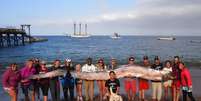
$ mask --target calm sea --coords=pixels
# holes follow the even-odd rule
[[[46,42],[27,44],[26,46],[22,46],[9,48],[0,48],[0,62],[1,70],[10,63],[14,62],[22,64],[28,59],[33,58],[39,58],[44,60],[50,62],[56,59],[64,60],[66,58],[71,58],[74,62],[79,63],[83,63],[87,57],[92,57],[95,63],[98,58],[104,58],[107,64],[111,58],[116,58],[120,64],[124,64],[129,56],[133,56],[136,57],[136,61],[139,62],[142,60],[143,55],[148,55],[152,61],[155,55],[160,56],[162,61],[164,61],[167,59],[172,59],[176,55],[181,56],[183,61],[195,67],[201,65],[201,43],[192,43],[191,40],[199,42],[201,41],[201,37],[176,37],[176,40],[172,41],[161,40],[157,40],[158,37],[154,36],[123,36],[119,39],[113,39],[107,36],[93,36],[89,38],[83,38],[81,39],[77,38],[73,38],[62,36],[43,36],[43,38],[47,38],[49,40]]]

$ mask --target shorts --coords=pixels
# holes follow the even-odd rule
[[[49,85],[40,85],[41,91],[42,89],[43,96],[48,96]]]
[[[78,85],[78,84],[82,84],[82,80],[78,78],[75,79],[75,84]]]
[[[173,83],[172,85],[172,80],[167,80],[169,81],[166,81],[163,83],[164,87],[172,87]]]
[[[136,80],[132,79],[130,80],[125,80],[124,83],[124,87],[126,88],[124,88],[126,92],[129,92],[131,89],[132,93],[136,93]]]
[[[29,92],[30,91],[34,91],[34,86],[32,85],[21,85],[22,91],[25,96],[28,96]]]
[[[178,90],[180,90],[181,84],[180,80],[173,80],[172,86],[174,89],[174,87]]]
[[[148,80],[143,79],[139,79],[139,90],[145,90],[149,89],[149,84]]]

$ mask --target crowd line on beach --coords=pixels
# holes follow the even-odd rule
[[[98,99],[100,101],[108,101],[111,95],[111,91],[117,94],[120,94],[120,82],[113,70],[118,68],[117,59],[111,58],[110,65],[106,65],[103,58],[99,59],[95,65],[93,63],[92,58],[87,58],[86,63],[82,65],[80,64],[72,65],[72,59],[64,59],[64,66],[61,66],[61,60],[55,60],[52,67],[47,68],[45,61],[37,59],[31,59],[26,61],[25,65],[22,69],[18,70],[18,65],[15,63],[10,64],[9,68],[5,71],[2,77],[2,84],[5,91],[10,97],[12,101],[17,101],[18,97],[18,92],[19,88],[18,85],[19,83],[21,88],[24,95],[24,101],[35,101],[40,98],[40,89],[42,92],[44,101],[48,101],[48,94],[50,89],[51,99],[53,101],[61,101],[60,92],[60,85],[62,85],[64,98],[65,101],[94,101],[94,80],[82,80],[78,78],[74,78],[71,74],[71,71],[75,71],[76,73],[83,72],[94,72],[107,70],[111,71],[109,73],[110,79],[106,80],[97,80],[98,92],[99,90]],[[126,101],[133,101],[137,98],[141,101],[149,101],[147,96],[145,96],[148,89],[152,89],[152,101],[178,101],[182,99],[183,101],[187,101],[187,95],[191,101],[195,101],[192,92],[192,80],[189,71],[179,57],[180,56],[175,56],[173,60],[167,60],[163,63],[161,62],[159,57],[157,55],[154,59],[154,63],[150,63],[148,56],[144,56],[142,59],[142,66],[156,70],[165,70],[172,74],[172,78],[168,80],[162,81],[158,81],[152,80],[150,81],[145,79],[133,77],[126,77],[121,80],[124,85],[124,89],[126,96]],[[63,76],[44,78],[33,80],[27,79],[30,75],[45,73],[56,70],[58,69],[63,69],[67,71],[65,75]],[[132,65],[136,64],[134,57],[128,57],[128,65]],[[137,89],[139,90],[139,96],[136,96]],[[137,81],[140,82],[137,87]],[[81,93],[84,88],[84,94]],[[73,92],[75,88],[76,93]],[[168,96],[171,95],[171,97]]]

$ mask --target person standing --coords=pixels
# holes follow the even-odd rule
[[[88,100],[93,101],[94,93],[94,80],[85,80],[84,83],[85,87],[86,101],[90,101]],[[87,64],[83,65],[82,70],[82,72],[96,72],[97,68],[97,67],[92,64],[92,58],[87,58],[86,63]]]
[[[117,60],[114,58],[113,57],[110,61],[110,65],[108,66],[108,70],[112,70],[117,69]]]
[[[128,76],[129,77],[125,77],[124,80],[124,86],[126,87],[124,87],[128,100],[128,101],[133,100],[135,99],[136,93],[136,78],[135,78]],[[135,61],[135,58],[133,57],[129,57],[128,62],[128,67],[130,65],[134,65]]]
[[[49,83],[50,89],[51,94],[52,98],[53,101],[60,101],[60,86],[59,77],[57,76],[55,77],[50,77]],[[60,60],[55,60],[53,66],[54,67],[51,67],[50,71],[52,71],[56,70],[61,69],[60,62],[61,64]]]
[[[65,58],[64,65],[62,68],[67,70],[68,71],[73,71],[74,69],[72,62],[72,60],[68,58],[66,60]]]
[[[33,81],[32,81],[29,79],[27,79],[28,77],[35,74],[36,72],[35,68],[33,66],[33,60],[29,60],[26,62],[26,66],[20,70],[21,78],[21,85],[22,91],[25,97],[25,101],[29,101],[29,94],[31,94],[31,101],[35,101],[35,93],[34,88]]]
[[[179,57],[180,56],[174,56],[174,60],[172,69],[172,73],[174,77],[172,85],[173,95],[173,101],[179,101],[180,94],[181,80],[181,70],[179,68],[179,64],[181,61]]]
[[[18,84],[20,81],[20,73],[17,68],[17,64],[15,63],[11,63],[13,64],[10,64],[9,68],[3,73],[2,80],[3,89],[8,93],[11,98],[11,101],[17,101],[18,89]]]
[[[40,94],[39,87],[40,89],[39,85],[40,87],[38,80],[33,80],[34,89],[35,95],[39,101],[40,99]],[[36,72],[35,74],[39,74],[40,68],[41,68],[40,65],[40,60],[37,58],[31,60],[33,60],[33,67],[35,68]]]
[[[188,95],[191,101],[195,101],[195,98],[193,97],[192,90],[192,79],[190,74],[190,70],[189,72],[188,68],[185,67],[184,63],[180,62],[179,64],[179,68],[181,71],[181,81],[183,96],[183,101],[187,101],[187,95]]]
[[[169,100],[168,99],[168,91],[169,89],[172,90],[172,80],[170,80],[172,79],[168,80],[163,83],[164,89],[164,97],[165,101]],[[168,74],[172,74],[172,70],[171,61],[167,60],[166,59],[165,66],[163,69],[164,72]]]
[[[73,101],[74,99],[74,85],[75,81],[70,72],[73,70],[72,63],[71,64],[71,59],[65,59],[65,63],[64,61],[65,65],[63,66],[63,70],[64,68],[66,70],[66,74],[62,77],[59,77],[62,85],[63,89],[64,100],[67,101],[68,101],[70,97],[70,101]],[[69,94],[70,96],[71,97],[68,96]]]
[[[43,79],[38,79],[39,84],[39,88],[42,90],[43,96],[43,101],[47,101],[48,100],[48,96],[49,84],[49,78],[41,78]],[[45,61],[41,61],[40,64],[39,74],[43,74],[48,72],[48,70],[46,66],[46,62]]]
[[[73,101],[74,99],[74,82],[75,84],[74,79],[71,74],[69,70],[65,70],[68,72],[64,75],[62,83],[63,88],[64,100],[65,101]],[[68,96],[69,95],[71,96]]]
[[[76,94],[77,98],[76,96],[77,101],[83,101],[82,94],[82,86],[83,80],[79,79],[80,78],[75,78],[76,92]],[[75,67],[77,75],[78,74],[81,72],[81,65],[79,64],[78,63]]]
[[[145,79],[140,78],[139,81],[139,97],[140,101],[144,101],[145,99],[145,91],[149,89],[149,81]],[[151,67],[149,61],[148,56],[144,56],[143,59],[143,66],[147,68],[150,68]]]
[[[97,80],[97,82],[99,90],[99,96],[100,94],[99,99],[101,101],[103,100],[103,98],[104,94],[105,96],[105,80]],[[103,59],[99,59],[97,65],[96,64],[97,70],[97,71],[101,72],[106,71],[106,67],[107,68],[105,64]]]
[[[152,81],[152,97],[153,101],[161,101],[162,93],[162,82],[161,81],[153,80]],[[157,55],[154,59],[154,63],[151,67],[151,69],[158,70],[156,71],[160,71],[164,68],[163,67],[162,63],[160,63],[160,60],[158,56]]]

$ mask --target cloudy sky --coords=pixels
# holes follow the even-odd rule
[[[110,35],[115,32],[126,35],[197,35],[201,36],[201,0],[1,0],[0,2],[1,6],[0,27],[14,26],[18,26],[21,24],[32,24],[32,34],[39,35],[50,35],[69,33],[69,34],[73,33],[73,22],[82,23],[88,23],[88,32],[94,35],[98,35],[102,34],[106,35]]]

